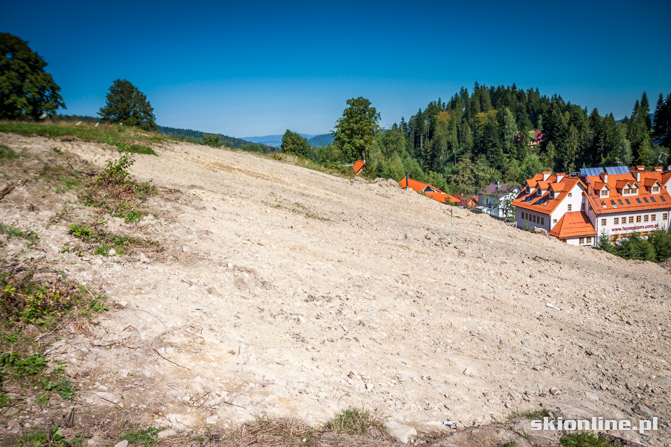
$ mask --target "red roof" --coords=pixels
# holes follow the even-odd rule
[[[360,160],[358,160],[354,163],[353,168],[353,169],[356,175],[357,174],[362,170],[365,165],[365,162]]]
[[[588,192],[587,198],[591,206],[597,214],[619,213],[629,211],[639,211],[671,208],[671,196],[665,188],[658,185],[658,193],[652,194],[652,188],[658,183],[664,186],[663,178],[669,174],[657,171],[643,171],[636,170],[625,174],[609,174],[604,182],[604,176],[587,176],[585,181],[596,189],[597,185],[607,185],[609,189],[608,197],[600,197],[599,193],[595,191]],[[637,194],[630,194],[624,195],[623,192],[628,185],[629,189],[636,184]],[[638,182],[636,178],[637,174],[641,178]]]
[[[595,236],[597,233],[595,229],[586,214],[580,211],[575,212],[567,212],[552,229],[549,233],[551,235],[561,239],[589,236]]]
[[[399,180],[399,185],[404,189],[409,187],[415,191],[424,193],[429,192],[443,192],[438,189],[427,183],[422,182],[412,179],[408,179],[407,184],[406,183],[406,177],[402,177],[404,178],[400,182]]]
[[[556,183],[556,175],[551,175],[543,182],[543,174],[536,174],[532,179],[526,180],[527,188],[520,193],[517,198],[512,201],[511,205],[544,214],[550,215],[564,199],[571,190],[579,183],[586,188],[583,182],[579,179],[575,177],[563,177],[560,182]],[[554,192],[554,198],[551,198],[551,192],[546,190],[549,188]],[[541,196],[538,187],[546,191]]]
[[[454,203],[452,204],[460,203],[459,199],[444,192],[427,183],[422,182],[409,178],[406,185],[406,176],[399,183],[400,186],[405,189],[409,186],[410,188],[417,192],[424,193],[426,196],[442,203]]]

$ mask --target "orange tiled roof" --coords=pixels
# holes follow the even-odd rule
[[[560,182],[556,184],[556,175],[551,175],[546,181],[555,193],[555,199],[550,198],[550,192],[547,192],[541,196],[537,195],[537,191],[532,188],[530,193],[524,190],[512,201],[511,205],[525,209],[545,214],[551,214],[563,200],[567,197],[567,193],[572,190],[575,185],[579,183],[585,187],[581,180],[575,177],[563,177]],[[542,174],[538,174],[533,178],[541,187],[542,179]]]
[[[549,233],[551,235],[561,239],[570,238],[589,236],[595,236],[597,233],[586,214],[580,211],[575,212],[567,212],[552,229]]]
[[[456,204],[460,202],[459,199],[458,199],[451,195],[443,192],[429,192],[431,193],[426,193],[426,196],[442,203],[454,203]]]
[[[358,160],[354,163],[353,168],[355,174],[358,174],[365,165],[365,162],[361,160]]]
[[[432,192],[443,192],[438,189],[427,183],[422,182],[412,179],[408,179],[407,184],[406,183],[406,178],[404,177],[400,182],[399,180],[399,184],[403,189],[408,188],[412,189],[417,192],[425,192],[428,186]]]
[[[588,193],[587,198],[591,206],[597,214],[605,214],[658,209],[671,209],[671,196],[665,188],[660,188],[658,193],[651,195],[651,189],[657,181],[662,184],[663,176],[669,174],[656,171],[640,171],[636,170],[626,174],[610,174],[607,178],[607,182],[603,182],[603,177],[597,176],[587,176],[586,180],[588,184],[594,185],[600,182],[606,183],[610,189],[608,197],[601,197],[595,192]],[[634,195],[621,195],[625,185],[638,185],[638,193]],[[636,181],[636,175],[640,176],[640,180]]]

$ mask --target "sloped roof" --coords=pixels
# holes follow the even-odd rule
[[[567,193],[573,189],[578,183],[585,187],[581,180],[575,177],[563,177],[560,182],[556,184],[556,175],[551,175],[546,182],[542,182],[542,174],[537,174],[532,180],[536,181],[541,188],[545,185],[545,188],[552,187],[556,197],[552,198],[549,191],[539,197],[534,189],[529,193],[523,191],[512,201],[511,205],[525,209],[545,214],[551,214],[563,200],[567,197]]]
[[[490,184],[483,190],[479,192],[479,194],[494,195],[500,194],[502,195],[511,192],[515,189],[519,189],[518,186],[506,184],[506,183],[495,182]]]
[[[597,233],[586,214],[580,211],[574,212],[567,212],[552,229],[549,233],[551,235],[561,239],[570,238],[589,236],[595,236]]]
[[[358,160],[354,163],[353,168],[355,174],[358,174],[363,168],[366,165],[364,161],[360,160]]]
[[[662,179],[670,173],[655,171],[646,171],[634,170],[628,173],[607,175],[607,183],[601,176],[585,176],[587,183],[594,186],[595,191],[587,194],[587,198],[591,206],[597,214],[619,213],[629,211],[639,211],[671,208],[671,196],[665,188],[661,188],[657,194],[651,194],[651,188],[656,183],[664,184]],[[606,182],[610,190],[609,197],[601,198],[596,191],[596,185]],[[627,185],[638,185],[638,194],[622,195],[622,190]],[[641,180],[636,180],[636,174]]]
[[[426,196],[442,203],[452,203],[456,204],[460,202],[459,199],[458,199],[451,195],[443,192],[429,192],[431,193],[426,193]]]
[[[417,192],[423,192],[428,187],[434,191],[432,192],[442,192],[437,188],[427,183],[422,182],[409,178],[406,185],[406,177],[402,177],[404,178],[400,182],[399,180],[399,184],[403,189],[408,188],[412,189]]]

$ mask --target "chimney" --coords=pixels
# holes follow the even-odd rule
[[[645,165],[637,165],[636,168],[639,171],[644,171],[645,169]]]
[[[634,171],[634,175],[635,177],[637,182],[640,182],[640,170],[635,172]]]
[[[657,166],[659,167],[655,167],[654,170],[657,172],[662,172],[663,168],[662,166]]]
[[[560,183],[563,178],[564,178],[566,174],[564,173],[557,173],[556,176],[556,183]]]
[[[604,183],[607,183],[608,181],[608,174],[605,172],[601,172],[600,175],[601,178]]]

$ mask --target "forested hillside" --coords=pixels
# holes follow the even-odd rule
[[[210,134],[200,131],[188,129],[175,128],[163,126],[158,126],[159,133],[179,138],[180,140],[201,144],[207,144],[215,146],[220,145],[225,145],[237,149],[245,150],[249,151],[266,153],[271,152],[273,148],[264,144],[254,143],[246,140],[219,134]]]
[[[378,175],[399,179],[406,171],[411,177],[426,181],[451,192],[473,193],[491,181],[521,182],[543,170],[570,172],[582,167],[606,165],[666,165],[669,161],[669,146],[671,142],[671,94],[660,96],[652,113],[646,92],[635,104],[631,115],[617,123],[612,113],[602,116],[596,108],[591,111],[566,101],[560,95],[544,96],[536,89],[522,90],[514,86],[485,87],[476,83],[472,92],[464,88],[446,102],[439,99],[422,108],[406,122],[403,118],[389,129],[378,133],[367,153],[368,166]],[[533,130],[543,130],[541,144],[531,147],[529,132]],[[338,157],[338,148],[320,151],[321,162]]]

